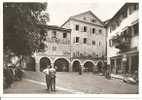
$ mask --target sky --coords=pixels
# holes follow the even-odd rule
[[[49,14],[50,21],[47,23],[50,25],[55,25],[60,26],[67,20],[68,20],[69,17],[86,11],[90,10],[102,21],[104,21],[111,18],[128,0],[118,0],[120,1],[116,0],[111,1],[109,0],[98,0],[100,1],[96,0],[57,0],[59,1],[51,0],[47,0],[48,5],[47,10],[47,11]]]

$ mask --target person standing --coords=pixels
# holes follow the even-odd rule
[[[47,88],[47,90],[49,90],[50,84],[50,78],[49,71],[50,65],[48,65],[47,68],[44,69],[43,72],[45,75],[46,82]]]
[[[82,75],[82,68],[80,64],[79,67],[79,75]]]
[[[56,86],[56,69],[52,66],[49,70],[49,74],[51,79],[50,80],[50,85],[51,91],[55,91],[56,89],[55,90]]]

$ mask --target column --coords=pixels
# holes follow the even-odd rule
[[[81,73],[83,73],[84,66],[85,65],[81,64]]]
[[[114,68],[114,72],[116,75],[117,67],[117,62],[115,57],[114,62],[114,66],[115,70]]]
[[[55,67],[53,62],[51,62],[51,66],[54,67]]]
[[[127,55],[124,54],[122,60],[123,72],[123,74],[126,74],[126,70],[127,62]]]
[[[72,66],[70,61],[69,66],[69,72],[72,72]]]
[[[132,61],[132,56],[129,56],[128,58],[129,62],[128,60],[129,65],[128,63],[129,68],[128,71],[131,75],[131,73]]]
[[[35,65],[36,71],[36,72],[40,72],[40,63],[38,62],[37,61]]]
[[[36,57],[35,58],[35,64],[36,62],[35,66],[36,72],[40,72],[40,59],[39,58],[41,57],[38,56]]]
[[[134,26],[130,26],[131,30],[131,35],[133,38],[134,34]]]

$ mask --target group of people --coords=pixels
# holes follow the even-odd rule
[[[55,67],[51,66],[52,65],[47,65],[47,68],[44,69],[43,72],[45,75],[46,82],[47,88],[47,90],[55,91],[56,89],[56,71]]]
[[[8,88],[12,86],[10,85],[15,81],[21,80],[23,75],[23,71],[20,66],[16,66],[11,64],[4,64],[3,73],[4,74],[3,77],[4,75],[3,80],[4,88]]]

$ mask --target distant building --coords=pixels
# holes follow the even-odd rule
[[[139,35],[139,28],[138,11],[138,3],[125,3],[121,9],[108,21],[107,22],[107,26],[106,24],[107,30],[107,62],[111,67],[111,72],[114,74],[128,74],[126,73],[132,74],[136,71],[138,71],[139,51],[138,41]]]

